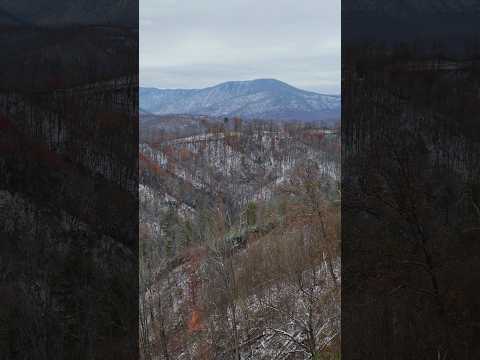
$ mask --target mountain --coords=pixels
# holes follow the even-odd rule
[[[220,116],[237,116],[248,119],[316,121],[338,120],[340,116],[340,110],[341,100],[339,95],[325,95],[298,89],[283,82],[273,79],[258,79],[249,81],[233,81],[202,89],[170,89],[140,88],[140,107],[144,110],[158,115],[177,114]]]

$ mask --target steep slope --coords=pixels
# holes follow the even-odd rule
[[[185,116],[151,116],[140,123],[141,127],[150,122],[167,123],[158,134],[140,145],[139,183],[140,249],[144,255],[140,264],[140,326],[143,334],[149,334],[140,351],[152,350],[152,357],[156,358],[168,353],[170,359],[181,359],[187,354],[194,359],[285,359],[308,359],[317,358],[319,352],[329,353],[324,358],[335,358],[339,350],[340,314],[340,286],[341,280],[338,233],[339,217],[338,194],[340,139],[335,131],[293,123],[242,122],[236,131],[203,131],[191,136],[179,136],[175,124],[182,130],[185,124],[196,120]],[[325,232],[320,234],[319,219],[325,226]],[[328,235],[329,253],[324,251]],[[307,349],[305,343],[314,344]]]
[[[181,89],[168,89],[140,88],[140,105],[142,109],[157,114],[184,114],[218,116],[238,116],[245,118],[288,120],[299,120],[308,121],[338,118],[340,114],[340,97],[333,95],[325,95],[298,89],[283,82],[272,79],[259,79],[250,81],[233,81],[202,89],[185,90]]]

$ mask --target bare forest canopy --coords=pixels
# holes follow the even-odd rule
[[[259,121],[245,121],[239,118],[216,118],[184,116],[163,116],[145,115],[140,118],[140,279],[140,326],[141,354],[143,359],[179,359],[184,358],[215,359],[282,359],[339,358],[340,330],[339,166],[340,144],[338,129],[326,129],[314,124]]]

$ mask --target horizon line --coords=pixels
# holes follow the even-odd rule
[[[255,78],[247,80],[230,80],[217,83],[213,85],[209,85],[204,87],[191,87],[187,88],[173,87],[168,88],[160,87],[157,85],[151,86],[153,85],[145,85],[139,84],[139,88],[147,88],[161,90],[202,90],[213,87],[228,83],[235,82],[249,82],[261,80],[272,80],[280,82],[295,88],[299,90],[315,93],[320,95],[331,96],[341,96],[341,91],[337,93],[320,92],[315,90],[308,90],[290,84],[284,81],[278,79],[272,78]]]

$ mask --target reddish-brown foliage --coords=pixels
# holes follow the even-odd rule
[[[159,176],[167,176],[168,172],[160,167],[160,165],[152,160],[141,152],[139,152],[139,166],[140,170],[145,169],[147,169],[153,173]]]
[[[183,147],[178,150],[178,157],[180,161],[185,161],[190,160],[193,158],[194,154],[188,149],[184,147]]]
[[[201,281],[198,275],[199,268],[206,255],[206,250],[202,247],[193,248],[187,249],[186,253],[187,263],[185,268],[188,276],[189,292],[189,296],[190,318],[187,324],[189,333],[193,333],[201,331],[205,329],[202,319],[202,312],[198,303],[197,304],[198,290],[201,284]]]
[[[319,143],[325,138],[325,134],[321,132],[308,132],[303,134],[303,137],[305,141],[315,143]]]
[[[191,316],[189,320],[187,325],[188,329],[188,331],[190,334],[194,333],[199,332],[205,329],[205,326],[203,325],[201,313],[199,309],[195,307],[193,307],[191,312]]]
[[[224,140],[226,144],[233,148],[234,150],[238,151],[240,148],[240,137],[236,135],[227,135]]]
[[[199,351],[198,352],[198,356],[200,360],[209,360],[212,358],[211,353],[211,349],[210,345],[206,342],[202,342],[200,345]]]

